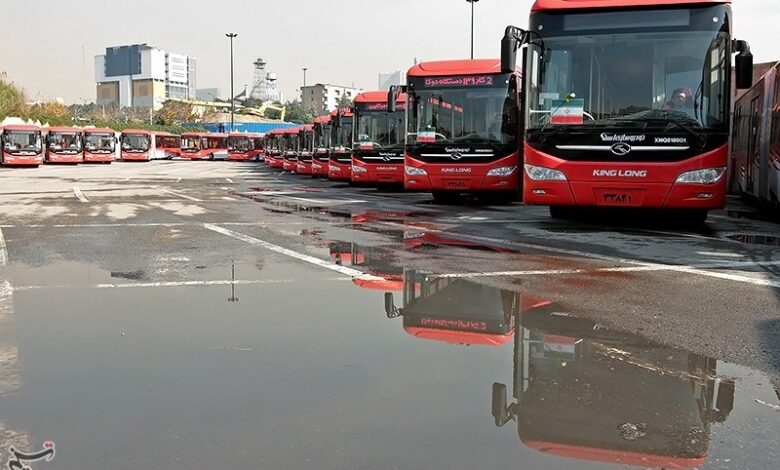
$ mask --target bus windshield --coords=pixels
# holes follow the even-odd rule
[[[27,132],[23,131],[5,131],[3,140],[4,144],[4,150],[9,153],[20,152],[31,152],[40,153],[42,150],[42,142],[41,133],[36,131]]]
[[[716,30],[690,30],[699,15],[687,10],[662,10],[590,14],[554,15],[535,14],[537,25],[542,26],[544,47],[530,46],[526,71],[527,107],[526,124],[529,129],[543,129],[557,126],[618,127],[628,125],[662,130],[671,125],[693,129],[703,128],[725,130],[728,122],[728,23],[725,10],[716,9],[705,16],[707,26]]]
[[[352,138],[354,119],[353,117],[342,117],[340,126],[336,127],[336,137],[335,146],[341,148],[352,148]]]
[[[517,143],[518,117],[518,89],[516,77],[509,74],[476,76],[424,78],[410,78],[408,137],[410,143],[453,145],[466,144],[505,145]]]
[[[145,134],[123,134],[122,137],[122,150],[139,151],[148,151],[150,148],[150,136]]]
[[[94,152],[104,151],[113,152],[115,151],[115,139],[114,135],[106,133],[87,133],[85,137],[85,148],[87,151]]]
[[[404,143],[404,134],[405,110],[401,109],[394,113],[390,113],[386,111],[363,111],[358,113],[357,118],[357,125],[355,149],[378,149],[385,148],[402,147]]]
[[[51,132],[48,137],[48,146],[51,151],[67,153],[78,153],[82,151],[82,141],[80,133],[61,133]]]
[[[252,141],[249,137],[245,137],[230,137],[228,140],[228,150],[232,152],[246,152],[252,150]]]

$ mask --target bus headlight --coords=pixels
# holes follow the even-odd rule
[[[422,176],[427,175],[427,172],[423,169],[409,166],[405,166],[405,171],[408,176]]]
[[[562,171],[526,164],[524,166],[526,174],[528,175],[531,180],[538,181],[568,181],[565,175]]]
[[[329,165],[329,167],[328,167],[330,172],[340,172],[340,168],[337,166],[333,165]]]
[[[726,167],[719,167],[717,168],[712,168],[687,172],[683,173],[677,178],[676,183],[701,184],[706,184],[711,185],[720,181],[726,173]]]
[[[355,173],[365,173],[367,172],[366,168],[360,166],[354,165],[352,167],[352,172]]]
[[[504,177],[509,176],[513,174],[517,168],[516,166],[510,166],[508,167],[502,167],[491,169],[487,174],[487,176],[497,176]]]

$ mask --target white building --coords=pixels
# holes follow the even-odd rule
[[[194,99],[197,81],[196,72],[196,58],[187,55],[169,52],[143,44],[106,48],[105,54],[95,56],[95,78],[97,85],[97,105],[128,106],[159,109],[167,98]]]
[[[403,84],[405,80],[405,74],[400,71],[393,72],[387,72],[379,73],[378,80],[378,90],[387,90],[391,86],[398,86]]]
[[[315,84],[317,85],[302,87],[301,90],[302,105],[316,114],[326,114],[336,109],[343,97],[351,101],[364,90],[361,89],[325,84]]]

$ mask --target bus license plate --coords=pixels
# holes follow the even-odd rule
[[[643,199],[643,191],[620,189],[600,189],[595,191],[598,205],[607,206],[619,206],[628,207],[641,206]]]
[[[445,182],[446,187],[449,189],[467,189],[468,187],[468,182],[463,180],[450,180]]]

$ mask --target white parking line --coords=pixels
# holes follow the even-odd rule
[[[154,186],[154,189],[185,199],[190,200],[196,202],[204,202],[200,199],[192,197],[176,192],[163,188]]]
[[[89,200],[83,193],[78,186],[74,186],[72,189],[76,197],[82,202],[89,202]]]
[[[362,271],[330,262],[267,242],[214,224],[204,224],[205,228],[250,244],[264,248],[282,255],[286,256],[342,274],[364,280],[383,280],[383,278],[367,274]]]
[[[76,289],[80,288],[99,289],[119,289],[142,288],[160,288],[183,287],[221,286],[230,285],[250,285],[273,284],[279,284],[296,282],[296,279],[267,279],[263,280],[240,280],[182,281],[154,282],[136,283],[106,283],[86,286],[72,285],[38,285],[18,286],[13,289],[15,291],[22,291],[52,289]],[[332,278],[327,280],[340,281],[347,281],[352,278]]]
[[[235,182],[230,178],[225,178],[225,179],[228,183],[232,184]]]
[[[8,261],[7,248],[6,242],[1,228],[0,230],[0,268],[7,266]]]

